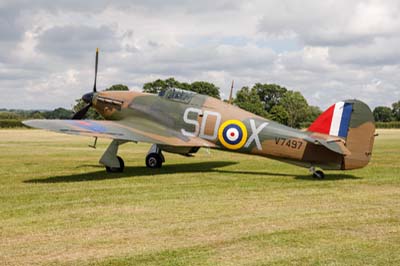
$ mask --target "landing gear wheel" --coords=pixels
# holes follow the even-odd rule
[[[313,175],[314,178],[323,179],[324,179],[325,175],[324,175],[323,171],[318,170],[314,172]]]
[[[157,153],[151,153],[147,155],[145,160],[146,164],[147,167],[150,168],[154,169],[157,168],[161,168],[163,160],[162,159],[161,155]]]
[[[124,167],[125,167],[123,159],[121,157],[117,156],[117,158],[119,162],[120,167],[112,167],[106,166],[106,171],[109,173],[122,173],[124,171]]]

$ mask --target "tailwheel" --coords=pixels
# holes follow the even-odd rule
[[[325,176],[323,171],[319,170],[318,170],[314,172],[313,175],[314,178],[323,179],[324,179]]]
[[[309,170],[312,174],[314,178],[320,179],[324,179],[325,176],[323,171],[319,170],[316,170],[314,166],[311,166],[309,169]]]
[[[121,166],[117,167],[112,167],[106,166],[106,171],[109,173],[122,173],[124,171],[124,167],[125,167],[123,159],[119,156],[117,156],[118,162],[119,160],[119,165]]]
[[[146,157],[145,161],[148,168],[153,168],[151,169],[157,168],[161,168],[163,161],[163,160],[160,154],[158,153],[149,153]]]

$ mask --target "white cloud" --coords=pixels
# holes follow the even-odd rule
[[[188,2],[183,0],[117,1],[52,1],[48,0],[30,1],[0,1],[0,91],[7,96],[0,99],[0,107],[13,108],[41,108],[70,107],[84,93],[91,90],[93,79],[94,51],[97,46],[101,48],[98,83],[100,89],[116,83],[122,83],[139,90],[144,82],[173,76],[182,81],[209,80],[221,88],[223,95],[228,95],[231,79],[235,80],[236,88],[258,82],[274,82],[302,92],[311,104],[325,107],[338,100],[357,97],[373,106],[390,104],[400,98],[399,82],[400,55],[398,51],[400,44],[400,4],[396,1],[359,0],[353,1],[335,0],[322,1],[310,0],[298,1],[274,0],[264,1],[258,0],[246,2],[241,1],[213,0]]]
[[[93,51],[93,47],[97,47],[101,46],[105,52],[113,52],[121,50],[121,42],[120,37],[116,35],[115,31],[108,26],[90,27],[84,25],[76,26],[69,25],[67,26],[57,26],[46,30],[38,36],[39,41],[36,47],[39,52],[45,54],[66,58],[75,58]]]
[[[382,37],[377,37],[373,42],[362,44],[349,45],[345,47],[332,47],[330,54],[332,61],[341,64],[352,64],[363,67],[385,65],[400,64],[400,52],[398,48],[400,45],[400,38],[397,36],[384,38]]]

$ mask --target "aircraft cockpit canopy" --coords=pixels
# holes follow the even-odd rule
[[[175,88],[171,88],[167,90],[159,93],[159,96],[171,100],[185,103],[189,103],[195,94],[196,93],[180,89]]]

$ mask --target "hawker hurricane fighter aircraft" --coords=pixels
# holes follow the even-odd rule
[[[214,98],[179,89],[169,89],[157,95],[133,91],[96,91],[98,56],[98,50],[96,56],[95,81],[93,91],[82,96],[82,100],[88,104],[83,109],[77,112],[71,120],[35,120],[23,121],[27,126],[69,134],[108,138],[113,140],[99,161],[110,172],[123,172],[125,162],[117,155],[119,145],[128,142],[144,142],[153,144],[144,160],[148,168],[160,168],[165,161],[162,151],[189,156],[195,153],[202,147],[262,156],[309,168],[315,178],[324,178],[324,173],[315,167],[328,170],[344,170],[360,168],[366,166],[370,160],[374,141],[375,128],[373,116],[368,106],[359,100],[344,100],[333,105],[320,115],[309,128],[303,131],[288,127],[256,115]],[[105,121],[82,120],[89,108],[94,108],[104,117]]]

